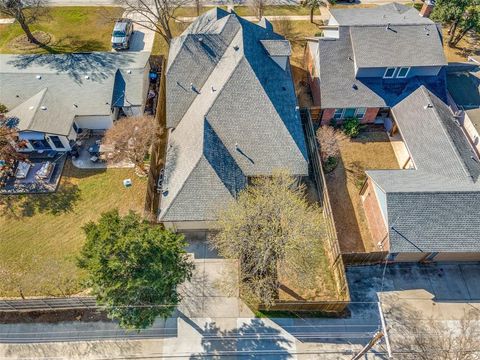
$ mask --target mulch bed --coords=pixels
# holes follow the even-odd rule
[[[39,41],[41,45],[36,44],[30,42],[25,34],[23,34],[11,40],[8,46],[11,50],[26,51],[38,49],[42,45],[47,45],[52,42],[53,38],[51,34],[41,31],[35,31],[31,34]]]
[[[62,310],[40,311],[28,311],[6,312],[0,312],[0,324],[27,323],[54,323],[71,321],[88,322],[107,321],[111,321],[106,315],[106,313],[92,309],[77,309],[73,310]]]

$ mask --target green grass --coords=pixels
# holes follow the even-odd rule
[[[82,226],[89,221],[96,220],[100,214],[114,208],[118,208],[122,214],[131,209],[140,213],[143,211],[146,187],[146,180],[136,177],[132,169],[82,170],[76,169],[67,161],[59,189],[56,193],[41,195],[28,195],[4,197],[4,201],[8,200],[10,207],[0,206],[0,296],[20,296],[19,287],[21,287],[25,296],[61,295],[76,293],[81,290],[80,281],[83,275],[76,267],[76,257],[84,241]],[[130,188],[124,188],[122,180],[126,178],[131,178],[134,185]]]
[[[32,31],[43,31],[49,33],[53,38],[48,46],[40,47],[27,52],[36,53],[45,53],[49,52],[53,53],[95,51],[109,51],[111,48],[110,41],[114,18],[122,17],[123,9],[119,7],[85,7],[54,7],[48,8],[47,14],[37,23],[30,26]],[[14,53],[23,52],[11,48],[12,41],[17,37],[24,33],[18,23],[8,25],[4,25],[0,26],[0,53]]]

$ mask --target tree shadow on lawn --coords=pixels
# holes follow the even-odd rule
[[[38,213],[56,215],[73,211],[75,205],[80,198],[80,190],[77,185],[64,182],[56,192],[44,194],[32,194],[10,195],[2,196],[0,200],[0,215],[10,219],[18,219],[24,217],[31,217]]]

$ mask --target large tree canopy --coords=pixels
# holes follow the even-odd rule
[[[119,320],[121,327],[139,329],[151,326],[157,316],[168,317],[181,299],[176,287],[191,277],[194,266],[186,255],[184,237],[180,235],[142,221],[139,216],[132,212],[122,218],[116,210],[102,214],[98,223],[90,222],[83,228],[87,238],[78,261],[79,267],[86,270],[88,275],[87,283],[96,297],[98,304],[105,307],[110,317]]]
[[[277,298],[282,279],[289,279],[292,283],[305,288],[314,288],[326,264],[324,252],[325,227],[321,209],[307,203],[303,186],[297,186],[294,178],[285,171],[276,171],[272,177],[262,177],[254,179],[252,184],[240,193],[237,200],[219,213],[218,233],[210,239],[211,244],[223,257],[240,260],[241,296],[252,305],[272,306]]]
[[[432,19],[448,25],[449,27],[449,35],[448,42],[449,46],[456,46],[463,37],[470,31],[480,31],[480,0],[437,0],[435,7],[432,13]]]

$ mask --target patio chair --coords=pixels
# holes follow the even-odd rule
[[[53,172],[53,170],[55,166],[55,164],[49,161],[45,162],[44,162],[41,167],[36,173],[36,178],[39,179],[44,180],[48,180]]]
[[[29,171],[31,167],[31,164],[26,162],[20,161],[18,164],[15,174],[15,177],[18,179],[25,179],[28,175]]]

